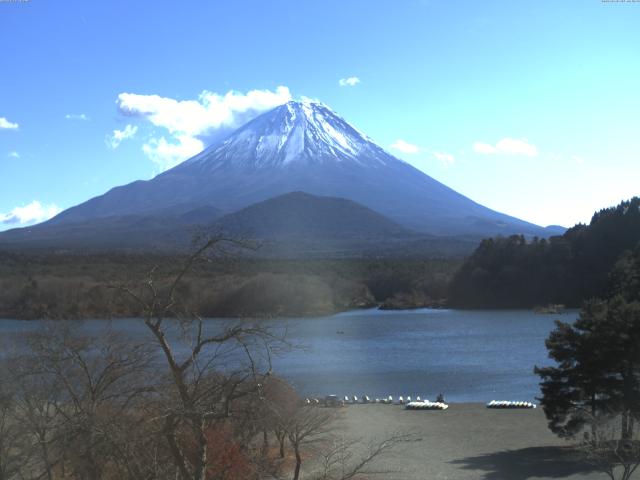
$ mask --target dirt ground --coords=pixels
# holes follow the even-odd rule
[[[460,480],[465,479],[506,480],[553,479],[587,480],[606,479],[605,475],[576,459],[568,443],[558,438],[549,431],[542,410],[489,410],[482,404],[453,404],[447,411],[406,411],[401,406],[391,405],[371,404],[367,405],[352,405],[344,408],[342,422],[345,437],[362,439],[383,438],[393,432],[413,432],[418,440],[402,444],[375,464],[374,469],[386,472],[369,477],[393,480]]]

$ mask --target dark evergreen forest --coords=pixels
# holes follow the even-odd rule
[[[604,209],[594,214],[589,225],[579,224],[568,230],[564,235],[545,239],[534,238],[530,241],[521,236],[500,237],[483,240],[474,253],[466,260],[452,280],[449,290],[449,304],[456,307],[473,308],[530,308],[541,305],[554,304],[563,304],[569,307],[578,307],[587,299],[610,293],[616,283],[612,277],[629,268],[634,256],[630,253],[638,248],[640,240],[640,198],[635,197],[614,207]]]

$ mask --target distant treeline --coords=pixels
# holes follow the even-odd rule
[[[397,308],[443,304],[449,281],[462,261],[455,259],[358,259],[318,260],[277,260],[238,258],[217,258],[213,261],[200,263],[188,275],[182,285],[181,295],[189,309],[204,316],[299,316],[328,314],[344,310],[382,305]],[[87,255],[59,254],[21,254],[0,252],[0,318],[84,318],[129,317],[141,315],[135,303],[110,285],[140,285],[152,270],[156,288],[163,288],[171,281],[184,261],[182,256],[124,254],[120,253]]]
[[[636,197],[615,207],[604,209],[594,214],[589,225],[580,224],[570,229],[562,236],[552,237],[548,240],[535,238],[531,242],[520,236],[502,237],[483,240],[479,247],[464,263],[451,282],[448,297],[450,305],[471,308],[530,308],[538,305],[555,304],[577,307],[585,300],[594,297],[600,297],[609,291],[615,283],[611,281],[613,276],[628,268],[638,257],[630,254],[640,243],[640,198]]]
[[[640,229],[640,198],[634,198],[617,206],[596,212],[589,225],[576,225],[563,235],[546,239],[526,239],[522,236],[501,237],[483,240],[474,253],[465,260],[454,258],[418,258],[272,259],[222,256],[197,265],[182,282],[182,297],[188,308],[205,316],[307,316],[328,314],[351,309],[378,306],[385,308],[408,308],[445,305],[461,308],[529,308],[555,303],[578,308],[586,298],[608,296],[613,276],[640,270]],[[48,254],[0,252],[0,318],[84,318],[131,317],[140,315],[135,303],[110,286],[123,284],[138,285],[152,272],[156,288],[162,288],[170,283],[186,256],[177,255],[109,253],[95,254]]]

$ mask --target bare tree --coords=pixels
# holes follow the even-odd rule
[[[360,455],[355,454],[357,450],[362,450],[362,442],[358,440],[348,442],[343,438],[334,439],[332,443],[318,454],[321,463],[319,471],[314,477],[315,480],[353,480],[372,475],[385,475],[391,472],[387,469],[382,470],[373,468],[376,461],[383,457],[399,444],[416,440],[415,436],[410,433],[394,433],[379,442],[372,441],[364,448],[365,452]]]
[[[223,246],[228,241],[220,236],[207,241],[188,258],[175,277],[166,288],[158,288],[152,270],[141,291],[122,285],[113,286],[133,299],[141,309],[144,323],[154,338],[162,353],[163,360],[168,369],[168,381],[165,387],[171,390],[171,401],[165,403],[161,417],[163,424],[162,431],[177,469],[177,476],[182,479],[205,480],[209,463],[207,431],[219,423],[231,417],[234,403],[240,399],[257,393],[260,388],[259,378],[270,369],[270,358],[273,344],[281,341],[264,328],[240,323],[219,329],[207,330],[202,318],[195,312],[190,311],[180,302],[179,289],[186,274],[200,261],[209,260],[212,250]],[[170,338],[171,327],[178,327],[181,343]]]
[[[293,480],[298,480],[302,464],[303,458],[302,453],[305,448],[327,440],[331,424],[335,419],[335,411],[314,405],[302,405],[302,403],[295,413],[288,418],[283,419],[284,424],[284,428],[287,433],[287,437],[293,449],[295,456],[295,467],[293,475]]]
[[[632,427],[630,429],[626,426],[628,419],[622,420],[616,416],[609,416],[591,420],[591,431],[584,434],[584,438],[579,447],[585,456],[587,461],[603,472],[612,480],[629,480],[640,466],[640,432]]]
[[[284,472],[299,480],[303,459],[312,454],[321,461],[323,480],[349,480],[368,471],[366,467],[398,442],[397,436],[371,446],[361,455],[349,453],[356,444],[342,445],[333,438],[337,410],[303,405],[292,386],[271,374],[271,356],[275,350],[289,347],[282,338],[260,324],[206,322],[182,303],[182,279],[199,261],[208,260],[208,253],[225,240],[218,238],[210,240],[188,258],[174,277],[155,279],[153,269],[142,286],[114,285],[115,289],[136,302],[152,341],[134,342],[106,327],[99,335],[88,335],[76,325],[65,323],[46,324],[44,329],[30,336],[25,353],[12,359],[11,369],[0,373],[0,480],[114,479],[133,480],[227,480],[277,478]],[[296,458],[294,467],[284,460],[287,440]],[[280,458],[268,448],[271,433],[277,438]]]
[[[28,478],[45,478],[49,480],[53,480],[55,476],[55,468],[60,463],[62,452],[60,435],[61,431],[61,418],[58,412],[61,402],[62,392],[56,381],[50,376],[35,373],[35,357],[22,357],[22,361],[12,362],[14,370],[11,376],[12,385],[17,393],[13,416],[23,435],[24,443],[23,459],[25,468],[29,473],[24,475]]]
[[[81,478],[94,479],[107,478],[113,474],[120,478],[142,479],[148,477],[141,453],[144,449],[138,447],[136,442],[145,437],[140,432],[146,428],[146,420],[141,413],[147,399],[154,391],[148,372],[151,355],[147,346],[126,341],[121,335],[106,330],[99,336],[82,335],[67,324],[58,323],[41,332],[33,334],[30,339],[31,356],[23,360],[20,376],[16,379],[22,390],[17,417],[29,437],[37,444],[41,467],[48,478],[52,478],[54,465],[63,471],[69,470]]]
[[[0,386],[3,396],[2,409],[3,425],[10,428],[2,433],[3,445],[9,445],[7,432],[17,432],[18,441],[11,444],[10,453],[20,463],[19,476],[5,472],[4,478],[43,479],[66,478],[70,475],[88,479],[109,477],[139,479],[148,478],[138,467],[142,449],[136,448],[134,453],[129,447],[138,439],[139,426],[146,422],[140,414],[141,399],[152,390],[146,387],[148,353],[144,348],[136,346],[107,331],[99,337],[82,335],[68,324],[52,323],[37,333],[30,335],[21,355],[4,358]]]
[[[0,480],[7,480],[13,478],[20,471],[23,460],[21,453],[21,435],[17,424],[14,422],[12,413],[15,407],[15,397],[8,387],[6,380],[6,375],[0,376]]]
[[[264,383],[263,392],[263,407],[262,426],[264,430],[273,433],[278,443],[278,452],[281,459],[285,459],[285,445],[287,438],[287,429],[289,425],[289,421],[296,413],[300,405],[300,399],[298,394],[292,386],[284,380],[274,376],[270,376]]]

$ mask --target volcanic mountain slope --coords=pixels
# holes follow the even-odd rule
[[[67,250],[87,252],[106,250],[165,250],[182,249],[189,246],[193,237],[204,223],[209,224],[220,216],[208,209],[197,209],[178,215],[159,216],[131,214],[92,218],[79,221],[55,223],[48,222],[35,226],[9,230],[0,234],[0,250]]]
[[[294,191],[304,192],[315,195],[345,198],[359,203],[391,219],[404,227],[431,234],[487,236],[518,233],[543,236],[558,233],[486,208],[449,188],[406,163],[390,155],[323,104],[310,102],[289,102],[256,118],[237,130],[223,141],[210,147],[194,157],[148,181],[139,181],[115,188],[104,194],[63,212],[46,224],[53,225],[82,222],[98,218],[128,215],[166,216],[166,212],[183,213],[204,207],[213,207],[227,213],[234,212],[251,204]]]
[[[241,237],[263,239],[291,239],[314,238],[319,240],[338,239],[353,239],[380,240],[415,237],[416,233],[410,231],[385,217],[353,201],[332,197],[320,197],[300,192],[293,192],[257,203],[222,218],[214,225],[224,231]]]
[[[341,198],[316,196],[301,192],[293,192],[254,204],[223,217],[213,225],[213,231],[222,231],[237,238],[258,239],[259,243],[258,255],[270,257],[297,257],[390,256],[423,255],[427,250],[431,254],[457,255],[470,252],[474,243],[457,241],[445,246],[431,236],[418,234],[355,202]]]
[[[176,251],[190,251],[197,236],[222,234],[227,237],[250,241],[257,249],[241,249],[238,253],[242,255],[283,258],[325,258],[382,256],[387,257],[457,256],[469,254],[477,245],[476,238],[440,237],[414,232],[356,202],[340,198],[315,196],[301,192],[292,192],[251,205],[236,212],[220,217],[217,210],[203,207],[181,214],[162,217],[132,214],[97,218],[83,221],[41,225],[36,227],[11,230],[0,235],[0,249],[17,250],[68,250],[80,252],[90,252],[110,250],[171,252]]]

